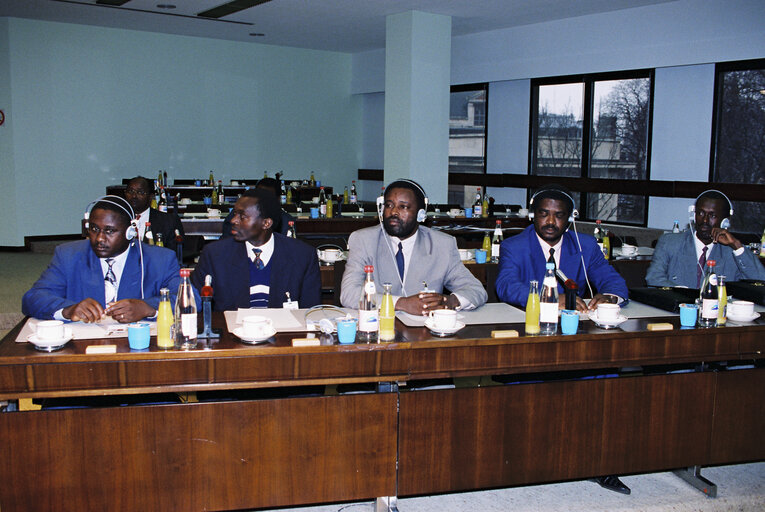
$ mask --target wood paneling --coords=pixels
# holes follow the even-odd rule
[[[108,510],[113,511],[160,510],[170,511],[225,510],[362,499],[395,494],[396,420],[396,397],[394,393],[337,397],[213,403],[173,406],[129,407],[0,414],[0,433],[5,453],[0,459],[0,478],[3,482],[0,505],[3,512]]]
[[[408,392],[400,394],[399,495],[423,494],[589,477],[597,475],[646,471],[704,463],[708,458],[713,398],[714,373],[551,382],[471,389]]]
[[[765,414],[762,409],[765,402],[765,369],[757,370],[742,370],[722,372],[718,373],[718,381],[711,448],[712,455],[710,463],[717,464],[760,460],[765,459]]]

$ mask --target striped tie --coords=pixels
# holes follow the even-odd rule
[[[254,264],[255,266],[258,270],[262,270],[264,267],[263,261],[262,261],[260,256],[262,252],[262,250],[254,247],[253,251],[255,256]]]
[[[112,268],[115,261],[114,258],[108,258],[104,261],[106,261],[108,268],[104,278],[104,282],[109,284],[105,288],[105,299],[107,304],[116,300],[117,292],[117,282],[116,277]]]

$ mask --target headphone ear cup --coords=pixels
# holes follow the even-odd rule
[[[528,219],[533,221],[535,215],[533,211],[529,211],[528,215]]]
[[[129,241],[134,239],[137,235],[137,228],[134,222],[131,222],[125,233],[126,239]]]
[[[690,205],[688,208],[689,217],[688,217],[690,225],[693,226],[695,223],[695,205]]]
[[[427,217],[427,215],[425,209],[419,209],[417,213],[417,222],[421,223],[425,221]]]
[[[726,230],[728,230],[730,226],[730,221],[728,218],[724,218],[721,222],[720,224],[720,228]]]

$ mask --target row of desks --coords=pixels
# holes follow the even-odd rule
[[[490,338],[491,329],[523,329],[522,324],[472,325],[448,339],[435,338],[424,328],[398,324],[394,343],[341,345],[328,337],[319,347],[291,347],[292,333],[278,334],[270,344],[249,347],[225,331],[219,342],[199,350],[130,352],[126,340],[75,341],[53,354],[37,353],[30,345],[13,342],[20,325],[0,342],[0,395],[1,399],[240,389],[290,389],[295,386],[374,383],[376,392],[341,395],[277,397],[267,394],[260,399],[179,404],[1,413],[0,432],[7,453],[0,460],[0,510],[231,510],[445,492],[764,459],[765,403],[765,368],[713,372],[705,365],[718,361],[749,363],[763,360],[765,324],[707,329],[680,329],[676,318],[661,318],[674,324],[673,331],[648,331],[643,328],[653,319],[632,319],[631,332],[602,330],[585,320],[577,336]],[[494,375],[523,375],[540,374],[522,384],[413,390],[422,379],[488,377]],[[640,372],[616,378],[576,379],[569,372],[613,373],[615,368],[696,363],[702,371],[675,374]],[[117,342],[117,355],[86,355],[86,344]],[[214,325],[226,329],[222,315],[214,315]]]

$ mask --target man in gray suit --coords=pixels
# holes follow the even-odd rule
[[[646,278],[647,285],[658,286],[700,288],[704,267],[707,260],[715,260],[717,274],[726,276],[728,281],[737,281],[743,279],[752,279],[765,280],[765,269],[756,256],[745,248],[738,239],[727,230],[733,210],[731,203],[725,195],[715,190],[707,190],[698,197],[691,211],[693,213],[695,229],[680,233],[670,233],[662,235],[657,244]]]
[[[353,232],[348,241],[349,255],[342,281],[341,304],[346,307],[357,308],[365,278],[364,265],[374,265],[374,279],[378,295],[383,291],[382,283],[391,283],[396,309],[415,315],[427,315],[432,309],[470,309],[483,305],[487,299],[487,293],[483,286],[465,267],[461,262],[454,237],[417,225],[425,219],[426,197],[423,189],[413,180],[399,179],[388,185],[382,198],[377,199],[381,224]],[[449,295],[442,294],[445,288],[451,291]],[[426,282],[428,291],[422,291]]]

